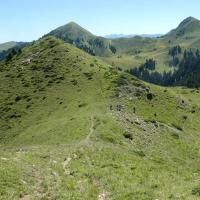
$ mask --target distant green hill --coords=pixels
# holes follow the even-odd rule
[[[9,50],[10,49],[16,47],[20,47],[25,45],[27,43],[25,42],[18,42],[10,41],[12,42],[1,43],[0,46],[0,52]]]
[[[112,44],[117,48],[117,52],[118,54],[135,55],[139,54],[141,52],[150,52],[154,50],[157,47],[158,39],[152,38],[146,38],[138,36],[136,36],[132,38],[124,38],[114,39],[112,40]]]
[[[199,170],[200,156],[199,148],[200,144],[199,122],[200,110],[200,95],[199,90],[178,88],[165,88],[146,83],[126,73],[119,71],[97,58],[88,54],[81,50],[54,37],[46,37],[22,49],[21,53],[14,56],[6,63],[0,62],[0,184],[0,200],[49,199],[75,199],[79,200],[132,199],[146,200],[159,199],[186,199],[195,200],[199,198],[200,186],[198,182],[200,178]]]
[[[60,27],[50,32],[49,34],[45,35],[46,36],[54,36],[65,41],[66,42],[72,44],[77,47],[83,50],[92,55],[104,56],[108,56],[116,52],[115,51],[114,47],[111,45],[111,41],[105,38],[96,36],[91,33],[83,28],[77,24],[73,22],[72,22],[68,24]]]
[[[5,51],[11,48],[16,46],[17,44],[17,42],[11,41],[12,42],[8,42],[0,44],[0,52],[3,51]]]
[[[0,44],[0,60],[6,59],[5,58],[13,49],[17,50],[22,48],[28,45],[30,43],[26,42],[18,42],[10,41],[12,42],[8,42]]]

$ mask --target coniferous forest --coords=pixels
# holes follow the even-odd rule
[[[198,88],[200,85],[200,53],[199,49],[193,50],[184,50],[184,51],[182,56],[180,60],[178,56],[182,51],[180,46],[177,46],[169,50],[169,54],[172,58],[172,63],[171,61],[169,62],[174,64],[170,67],[174,68],[172,73],[172,71],[161,73],[160,73],[156,71],[152,71],[155,69],[156,61],[152,59],[146,60],[146,62],[138,67],[139,68],[133,68],[128,71],[131,74],[145,81],[156,84],[164,86],[184,86]]]

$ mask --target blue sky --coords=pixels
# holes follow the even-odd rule
[[[71,21],[74,21],[95,34],[104,36],[104,35],[116,33],[131,34],[142,34],[165,33],[174,28],[185,18],[189,16],[192,16],[200,19],[200,11],[199,13],[200,4],[200,0],[192,0],[188,1],[184,0],[2,0],[0,6],[0,43],[13,40],[16,41],[29,41],[37,39],[54,28],[65,24]]]

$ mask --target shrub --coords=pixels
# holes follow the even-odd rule
[[[128,82],[125,77],[122,76],[120,77],[116,80],[117,85],[120,86],[128,85]]]
[[[87,103],[83,103],[78,105],[79,108],[84,107],[88,105]]]
[[[91,80],[93,75],[93,73],[91,72],[85,72],[84,75],[88,78],[86,79]]]
[[[16,96],[15,101],[17,102],[21,100],[22,98],[22,96]]]
[[[153,94],[152,93],[148,93],[147,95],[147,99],[151,101],[153,98]]]
[[[195,195],[200,196],[200,186],[197,186],[199,187],[195,187],[192,191],[192,194]]]
[[[133,140],[133,135],[130,133],[126,133],[128,132],[124,133],[123,135],[126,139]]]
[[[138,156],[142,157],[145,157],[145,153],[141,150],[134,150],[134,154],[135,152]]]

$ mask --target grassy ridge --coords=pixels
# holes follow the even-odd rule
[[[15,57],[6,65],[1,65],[0,79],[1,83],[0,104],[1,113],[0,130],[0,180],[0,199],[96,199],[100,200],[105,199],[195,199],[199,198],[199,133],[199,117],[200,111],[199,102],[200,96],[199,91],[180,88],[165,88],[147,84],[124,73],[117,71],[97,58],[93,57],[74,47],[52,37],[47,37],[23,49],[22,54]]]

